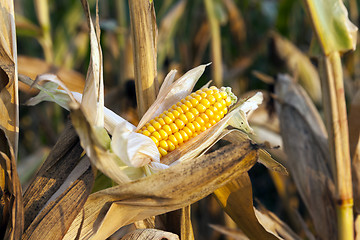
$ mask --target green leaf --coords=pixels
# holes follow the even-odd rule
[[[343,52],[356,48],[356,40],[357,28],[348,18],[348,13],[346,8],[341,0],[305,0],[306,8],[311,18],[313,23],[314,29],[325,54],[327,55],[331,53],[336,51]]]

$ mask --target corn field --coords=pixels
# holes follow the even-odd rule
[[[354,0],[262,0],[199,0],[195,1],[177,0],[68,0],[62,1],[40,0],[0,0],[0,239],[125,239],[198,239],[202,240],[233,239],[302,239],[341,240],[360,239],[360,53],[357,49],[357,41],[360,4]]]

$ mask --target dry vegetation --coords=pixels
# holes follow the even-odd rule
[[[98,1],[0,0],[0,239],[195,239],[360,239],[360,67],[357,46],[358,3],[354,0],[345,1],[346,8],[341,0],[263,1],[208,0],[200,1],[172,0],[138,0]],[[240,100],[232,107],[221,121],[157,161],[158,152],[151,153],[152,139],[136,133],[144,124],[183,97],[207,84],[210,78],[217,87],[230,86]]]

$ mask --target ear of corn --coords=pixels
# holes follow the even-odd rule
[[[213,86],[212,87],[199,90],[193,93],[180,101],[169,109],[145,124],[144,127],[139,130],[139,132],[151,138],[157,146],[162,157],[174,150],[180,145],[216,124],[218,122],[227,114],[229,107],[237,100],[236,96],[232,93],[230,88],[223,88],[219,89]]]

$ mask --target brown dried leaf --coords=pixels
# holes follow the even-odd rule
[[[146,240],[150,239],[155,240],[179,240],[179,237],[175,234],[168,232],[163,231],[155,229],[139,229],[125,235],[121,240]]]
[[[218,225],[216,225],[210,224],[210,228],[211,227],[215,230],[223,234],[236,240],[248,240],[249,238],[240,230],[236,229],[232,229]]]
[[[225,211],[237,224],[240,229],[251,239],[278,239],[276,236],[270,233],[260,224],[255,215],[253,207],[252,189],[250,179],[247,173],[244,173],[238,178],[228,183],[224,186],[216,190],[214,194],[219,203]]]
[[[291,74],[299,77],[299,82],[304,88],[314,102],[319,103],[321,102],[322,95],[321,92],[320,80],[319,75],[316,69],[309,59],[309,57],[304,54],[294,45],[289,41],[282,37],[278,34],[272,31],[271,37],[273,41],[276,53],[280,59],[284,61]]]
[[[82,226],[80,239],[87,239],[93,237],[96,239],[104,239],[110,235],[119,228],[133,222],[187,206],[199,200],[251,168],[255,163],[257,159],[257,147],[253,145],[250,141],[243,141],[226,146],[216,151],[197,158],[192,161],[186,161],[147,177],[133,182],[121,184],[121,185],[92,194],[85,205],[84,210],[85,215],[79,214],[64,239],[74,239],[80,226]]]
[[[39,171],[30,185],[27,189],[24,195],[25,217],[25,232],[22,239],[61,239],[84,204],[91,191],[94,179],[89,160],[85,157],[81,157],[83,150],[80,145],[76,133],[72,127],[68,125]]]
[[[285,151],[288,157],[288,162],[287,167],[308,210],[318,235],[322,239],[332,239],[337,236],[336,220],[336,212],[334,202],[334,185],[329,162],[330,157],[327,142],[327,135],[322,121],[316,109],[303,89],[298,85],[292,82],[289,76],[284,75],[280,75],[277,80],[275,91],[277,95],[276,109],[280,120],[280,128],[283,139]]]
[[[0,230],[0,238],[9,239],[19,239],[22,233],[24,224],[22,198],[21,187],[16,168],[17,151],[18,143],[18,94],[16,38],[15,26],[14,9],[13,1],[0,1],[0,30],[1,34],[0,41],[0,110],[1,114],[0,119]]]
[[[18,68],[19,74],[25,75],[35,80],[37,76],[46,73],[52,73],[58,76],[64,83],[69,89],[71,91],[82,93],[85,83],[85,79],[83,75],[77,72],[60,67],[60,68],[45,62],[44,60],[27,56],[18,56]],[[26,85],[19,81],[19,86],[20,90],[28,92],[32,94],[37,93],[37,90]]]

